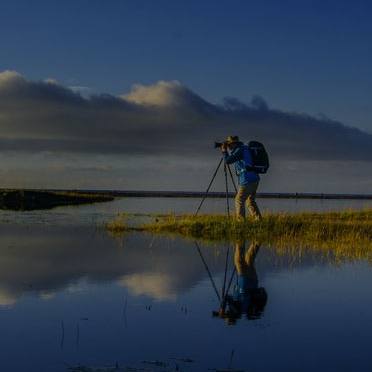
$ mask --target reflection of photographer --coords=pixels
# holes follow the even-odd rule
[[[225,160],[226,164],[230,164],[234,163],[236,173],[238,177],[239,188],[235,198],[235,203],[236,217],[239,219],[245,219],[245,204],[246,204],[252,216],[257,220],[261,219],[261,214],[255,200],[256,193],[260,179],[257,170],[255,170],[251,153],[250,148],[239,141],[238,136],[229,136],[225,142],[221,144],[216,144],[216,146],[220,146],[222,152]]]
[[[224,319],[230,324],[235,324],[237,320],[241,318],[244,313],[248,319],[257,319],[261,317],[267,302],[267,294],[264,288],[258,286],[258,279],[254,263],[255,259],[260,247],[258,243],[252,242],[247,250],[246,249],[244,241],[238,241],[235,245],[234,262],[237,275],[237,280],[232,295],[227,294],[223,300],[219,311],[214,313],[214,315]]]

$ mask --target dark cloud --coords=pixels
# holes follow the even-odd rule
[[[84,152],[112,154],[174,154],[211,153],[211,147],[214,140],[221,140],[229,134],[237,134],[246,139],[256,139],[265,143],[273,156],[292,159],[327,160],[372,160],[372,135],[323,117],[316,118],[305,114],[284,112],[279,110],[271,109],[262,97],[255,96],[249,104],[244,103],[235,98],[226,98],[221,105],[209,103],[186,87],[177,82],[159,82],[151,86],[136,85],[129,94],[124,96],[96,95],[86,98],[70,88],[64,87],[53,81],[31,82],[15,72],[0,72],[0,143],[3,150]]]

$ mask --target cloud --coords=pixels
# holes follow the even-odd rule
[[[85,86],[69,86],[68,88],[72,90],[72,91],[81,95],[84,97],[89,98],[93,93],[94,95],[94,91],[92,88]]]
[[[154,298],[158,300],[176,300],[176,295],[172,286],[173,278],[166,274],[162,273],[136,273],[124,277],[120,279],[119,283],[124,286],[128,288],[131,293],[136,296],[145,295]]]
[[[5,150],[36,152],[45,151],[108,154],[133,154],[146,155],[167,154],[187,156],[197,153],[212,154],[211,147],[214,140],[221,140],[229,134],[238,134],[244,139],[256,139],[265,143],[271,155],[278,158],[320,160],[353,160],[368,161],[372,160],[372,135],[323,117],[319,118],[299,113],[286,112],[270,108],[262,97],[254,96],[250,103],[244,103],[235,98],[227,98],[220,104],[210,103],[177,81],[161,81],[151,86],[135,85],[130,93],[117,96],[104,94],[87,97],[81,95],[79,91],[63,86],[55,81],[30,81],[15,71],[0,72],[0,146]]]
[[[146,86],[138,84],[134,85],[130,93],[122,96],[123,99],[133,103],[146,106],[172,107],[177,107],[185,105],[189,105],[193,101],[197,102],[200,98],[180,84],[178,81],[160,81],[152,86]]]

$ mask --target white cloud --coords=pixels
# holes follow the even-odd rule
[[[132,89],[130,93],[121,97],[130,102],[141,105],[168,106],[178,104],[180,99],[182,99],[183,88],[181,84],[177,81],[161,81],[151,86],[146,86],[139,84],[135,84]]]
[[[172,286],[172,282],[174,279],[168,275],[163,273],[137,273],[130,275],[124,277],[119,280],[119,283],[129,289],[132,294],[136,296],[145,295],[160,301],[167,300],[176,300],[175,290]]]

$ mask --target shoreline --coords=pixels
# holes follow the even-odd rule
[[[156,198],[160,197],[165,198],[202,198],[206,195],[205,191],[189,191],[155,190],[151,191],[143,190],[123,190],[79,189],[34,189],[0,188],[0,193],[11,191],[18,192],[33,192],[42,193],[46,192],[53,193],[73,193],[91,195],[98,195],[110,197],[122,197],[151,198]],[[262,192],[257,194],[256,198],[269,199],[301,199],[338,200],[372,200],[372,194],[356,194],[334,193],[311,193],[295,192],[291,193],[271,192]],[[226,192],[208,192],[207,198],[226,198]],[[229,192],[229,198],[234,198],[236,192]]]
[[[114,197],[98,194],[90,194],[74,192],[61,192],[21,190],[11,189],[0,189],[0,210],[6,210],[23,211],[51,209],[60,206],[69,206],[112,201]]]

